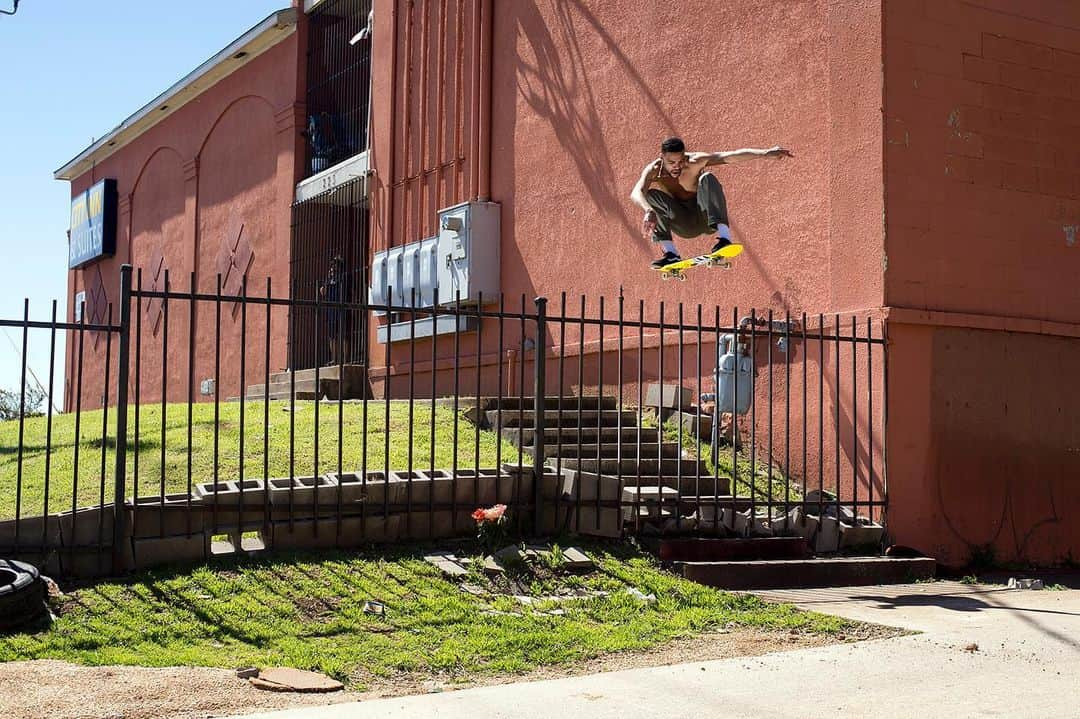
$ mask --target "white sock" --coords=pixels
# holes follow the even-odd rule
[[[661,240],[660,244],[663,250],[670,253],[679,254],[674,243],[672,240]]]
[[[729,226],[725,224],[717,224],[717,237],[724,239],[731,240],[731,234]]]

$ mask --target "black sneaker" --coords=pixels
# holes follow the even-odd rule
[[[710,251],[710,255],[711,254],[715,253],[723,248],[732,244],[731,240],[724,238],[717,238],[716,242]]]
[[[652,267],[657,268],[661,268],[665,266],[679,261],[682,259],[680,255],[674,252],[665,252],[662,257],[652,262]]]

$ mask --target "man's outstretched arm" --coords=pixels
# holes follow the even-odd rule
[[[647,213],[652,210],[645,196],[644,192],[650,181],[652,175],[655,175],[658,170],[661,161],[658,159],[645,166],[639,179],[630,193],[630,197],[634,203]]]
[[[767,149],[760,149],[748,148],[731,151],[723,151],[711,153],[702,153],[697,157],[691,157],[691,163],[702,157],[707,160],[707,165],[717,165],[762,158],[780,159],[793,156],[791,152],[779,146],[775,146]]]

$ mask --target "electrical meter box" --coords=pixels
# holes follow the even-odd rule
[[[717,414],[715,426],[719,426],[720,413],[729,413],[746,414],[750,407],[754,380],[753,363],[747,344],[737,342],[733,334],[723,334],[720,339],[719,350],[720,354],[718,364],[715,370],[716,396],[716,410]]]
[[[462,304],[475,304],[482,296],[494,300],[498,298],[500,263],[500,204],[488,202],[466,202],[440,211],[438,245],[436,264],[439,305]]]

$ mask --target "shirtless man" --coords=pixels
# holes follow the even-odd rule
[[[673,242],[673,233],[686,238],[715,233],[716,241],[710,252],[715,252],[732,242],[724,194],[719,182],[706,168],[717,165],[765,157],[779,159],[792,156],[790,152],[778,146],[767,149],[744,149],[711,153],[697,152],[686,153],[683,141],[676,136],[662,142],[660,157],[646,166],[631,193],[631,199],[645,211],[642,226],[643,236],[661,245],[664,255],[651,264],[658,268],[682,259]]]

